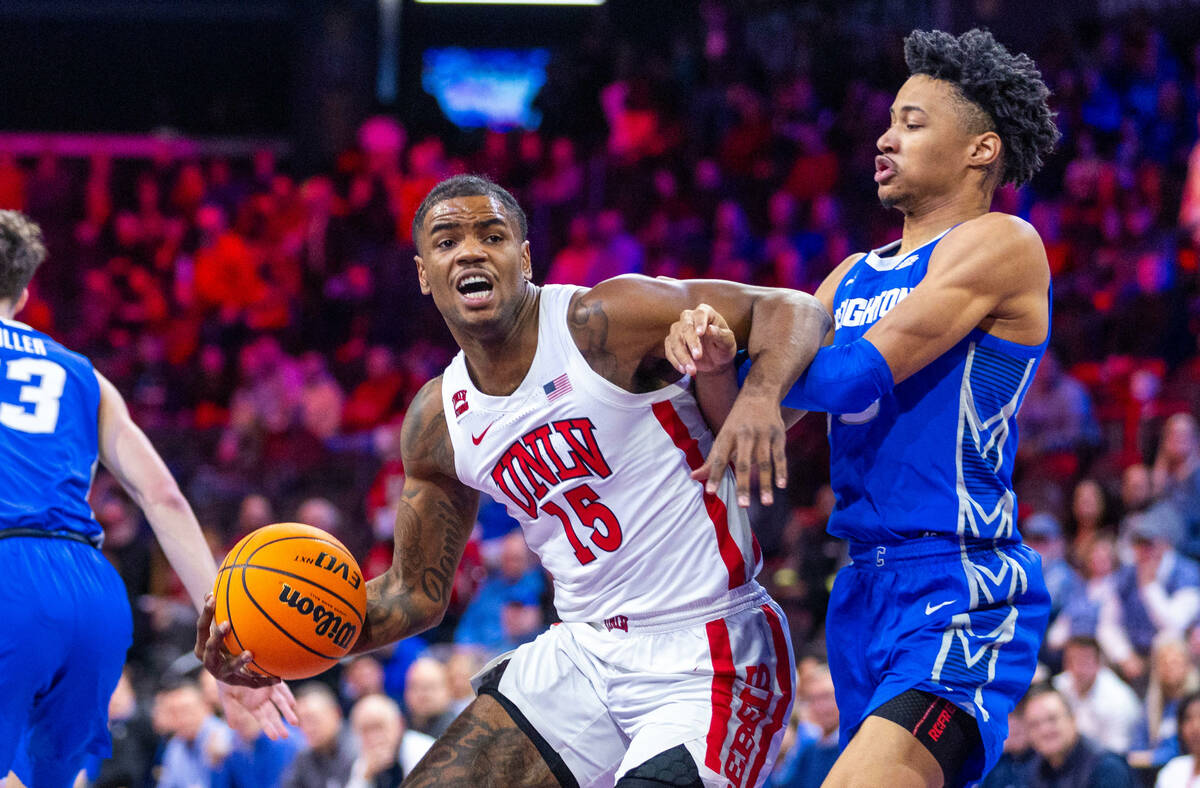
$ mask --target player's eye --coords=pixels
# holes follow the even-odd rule
[[[493,234],[488,236],[486,240],[491,243],[498,243],[503,240],[502,236],[497,234]]]
[[[454,245],[453,239],[445,238],[437,242],[436,247],[443,249],[447,249]]]
[[[907,129],[912,130],[920,128],[920,124],[909,123],[905,125]]]

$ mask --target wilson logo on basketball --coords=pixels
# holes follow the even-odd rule
[[[316,635],[327,637],[339,648],[347,648],[354,642],[358,627],[349,622],[344,622],[340,615],[315,602],[310,598],[291,588],[287,583],[283,583],[279,601],[285,603],[303,616],[311,616],[316,623],[314,630]]]
[[[340,561],[334,555],[321,552],[317,557],[314,562],[317,567],[327,570],[334,574],[338,574],[351,585],[353,589],[358,589],[361,583],[361,578],[358,572],[352,569],[347,561]],[[300,560],[305,561],[302,557]]]

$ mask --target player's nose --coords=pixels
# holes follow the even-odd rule
[[[887,130],[879,136],[876,142],[877,148],[882,154],[889,154],[895,152],[897,143],[896,135],[893,132],[892,127],[889,126]]]
[[[469,234],[458,246],[455,257],[455,262],[462,263],[468,263],[477,262],[486,258],[485,247],[480,239]]]

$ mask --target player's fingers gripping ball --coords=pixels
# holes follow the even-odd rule
[[[362,629],[366,607],[366,584],[356,560],[336,538],[321,529],[299,523],[280,523],[261,527],[245,537],[231,550],[220,567],[214,589],[216,623],[231,622],[224,646],[235,656],[248,649],[252,654],[251,670],[283,679],[302,679],[321,673],[349,651]]]

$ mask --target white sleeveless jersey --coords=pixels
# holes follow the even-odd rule
[[[577,348],[567,327],[567,309],[577,287],[547,285],[541,289],[537,349],[527,376],[509,397],[481,394],[472,383],[461,351],[446,369],[442,381],[443,402],[459,480],[503,503],[523,528],[527,542],[554,580],[556,610],[564,621],[590,621],[623,628],[626,620],[682,614],[715,604],[756,576],[762,561],[745,512],[737,506],[733,475],[727,471],[715,495],[707,495],[702,484],[689,478],[711,447],[712,437],[685,380],[654,392],[637,394],[623,390],[595,373]]]

